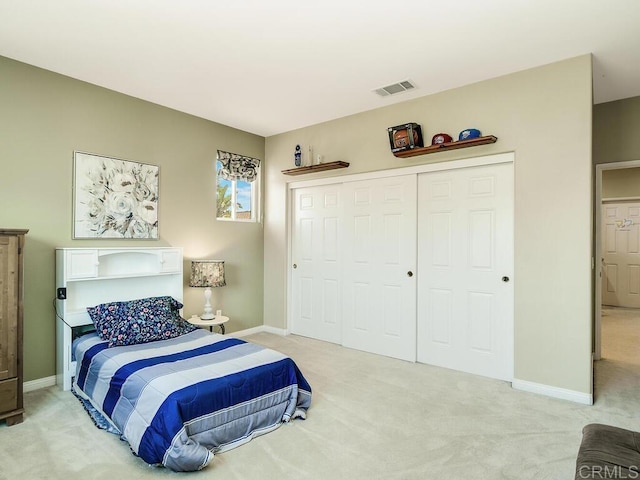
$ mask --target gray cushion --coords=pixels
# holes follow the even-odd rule
[[[636,478],[640,479],[640,433],[613,426],[598,424],[588,424],[583,429],[583,436],[577,458],[575,480],[587,479]]]

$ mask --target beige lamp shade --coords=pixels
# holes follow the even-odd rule
[[[196,261],[192,261],[191,266],[190,287],[220,287],[226,285],[225,276],[224,261],[216,260],[200,260]]]

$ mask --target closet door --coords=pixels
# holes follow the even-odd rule
[[[418,306],[418,361],[467,372],[510,381],[513,376],[513,164],[509,163],[431,173],[420,174],[418,180],[419,213],[418,218],[419,257]]]
[[[334,185],[300,188],[293,191],[293,211],[291,271],[292,291],[291,333],[335,343],[341,343],[341,266],[340,262],[341,250],[340,232],[341,226],[341,184]]]
[[[416,284],[416,175],[409,175],[345,183],[343,191],[344,204],[343,295],[343,345],[349,347],[415,362],[416,308]]]

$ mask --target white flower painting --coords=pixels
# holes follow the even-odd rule
[[[158,181],[159,167],[151,165],[121,160],[87,153],[75,152],[74,161],[74,238],[117,238],[140,239],[158,239]]]

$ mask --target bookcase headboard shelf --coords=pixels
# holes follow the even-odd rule
[[[75,365],[71,357],[71,346],[74,334],[93,324],[85,308],[102,303],[168,295],[181,302],[183,301],[183,254],[181,248],[171,247],[133,247],[129,248],[56,248],[56,331],[57,353],[56,360],[57,382],[65,390],[70,389],[75,371]]]

